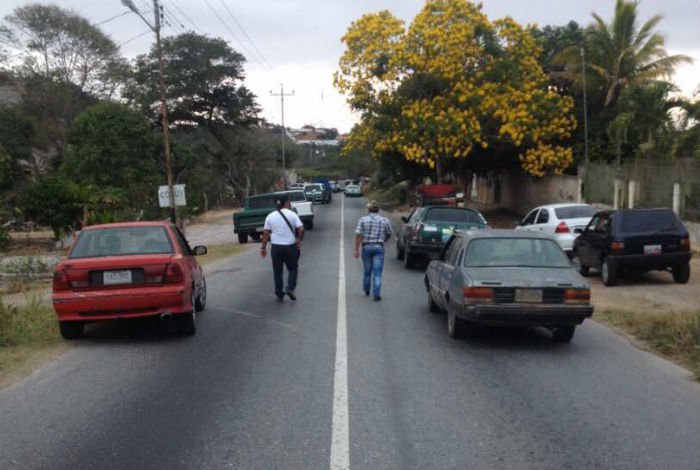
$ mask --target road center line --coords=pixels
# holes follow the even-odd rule
[[[334,378],[332,424],[332,437],[330,457],[330,470],[350,470],[349,443],[349,417],[347,371],[347,331],[346,308],[346,290],[344,236],[344,198],[341,198],[340,234],[339,243],[339,266],[337,324]]]

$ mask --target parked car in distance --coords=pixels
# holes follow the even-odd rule
[[[361,189],[359,185],[353,184],[347,184],[344,191],[345,197],[362,197],[363,195],[362,189]]]
[[[275,200],[275,193],[264,193],[246,197],[245,204],[243,210],[233,214],[233,229],[238,238],[239,243],[244,244],[248,242],[249,237],[256,241],[260,240],[263,232],[264,222],[268,214],[276,209]]]
[[[323,203],[328,204],[332,202],[332,192],[333,194],[332,188],[330,182],[327,178],[318,177],[313,178],[313,184],[322,184],[323,196]]]
[[[319,204],[323,204],[325,199],[323,185],[319,183],[312,183],[304,185],[304,191],[306,198],[314,203]]]
[[[487,228],[487,222],[479,212],[473,209],[440,205],[415,208],[410,215],[401,218],[402,223],[397,233],[396,242],[397,259],[403,260],[405,268],[412,268],[421,257],[432,259],[437,258],[452,235],[457,231]]]
[[[563,203],[540,206],[534,209],[517,225],[516,230],[525,230],[541,232],[545,234],[553,236],[563,249],[570,255],[573,248],[574,241],[578,236],[577,229],[583,229],[590,221],[596,210],[593,206],[586,204],[580,204]]]
[[[569,259],[555,240],[543,234],[508,230],[479,230],[459,233],[451,237],[439,260],[430,261],[425,276],[429,310],[433,312],[447,311],[447,333],[452,337],[461,337],[470,323],[491,326],[541,326],[549,328],[556,342],[570,342],[574,335],[576,327],[593,314],[593,307],[590,302],[590,286],[573,268]]]
[[[61,335],[68,340],[83,337],[85,323],[115,319],[168,315],[172,315],[181,334],[190,335],[195,333],[195,312],[203,310],[206,304],[206,282],[201,268],[194,257],[208,253],[206,247],[198,246],[191,249],[179,229],[168,222],[130,222],[86,227],[79,233],[66,258],[58,264],[54,270],[52,288],[52,303],[57,314]]]
[[[290,201],[292,209],[299,217],[304,225],[305,229],[312,230],[314,225],[314,217],[313,204],[309,199],[308,201],[303,190],[290,190],[277,192],[274,194],[276,195],[284,196]]]
[[[617,285],[620,274],[655,270],[670,271],[675,282],[683,284],[687,283],[690,277],[691,246],[688,231],[675,213],[670,209],[628,209],[613,211],[603,211],[596,213],[575,241],[573,249],[573,263],[582,275],[587,276],[591,268],[600,270],[603,283],[607,286]]]

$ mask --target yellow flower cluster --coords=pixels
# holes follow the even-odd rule
[[[560,172],[572,163],[571,150],[561,146],[577,126],[572,114],[573,100],[552,90],[537,60],[542,50],[530,32],[510,18],[490,22],[479,5],[466,0],[429,0],[406,30],[402,22],[386,10],[364,16],[352,23],[342,40],[347,47],[335,76],[335,86],[349,97],[348,102],[355,109],[363,112],[363,122],[352,132],[347,149],[372,148],[375,154],[392,151],[400,153],[406,159],[433,168],[438,158],[466,158],[477,149],[506,141],[521,149],[520,160],[524,171],[540,176],[549,171]],[[399,85],[408,84],[414,87],[409,93]],[[494,46],[502,49],[496,54],[491,53]],[[389,128],[390,132],[376,130]]]
[[[525,171],[535,176],[542,177],[549,172],[560,174],[573,163],[572,149],[540,143],[537,147],[529,149],[519,156],[520,161],[522,166]]]

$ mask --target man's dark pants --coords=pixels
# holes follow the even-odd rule
[[[288,276],[286,292],[292,292],[296,289],[298,270],[298,262],[300,253],[296,245],[277,245],[273,244],[271,248],[271,256],[273,268],[275,287],[275,294],[279,297],[283,297],[285,293],[283,275],[283,269],[285,265],[288,272]]]

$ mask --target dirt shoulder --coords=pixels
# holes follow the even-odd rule
[[[654,311],[669,311],[673,312],[696,311],[700,309],[700,259],[696,256],[691,262],[691,277],[689,283],[684,285],[674,283],[670,273],[658,272],[652,272],[629,278],[621,278],[619,286],[611,287],[604,287],[599,275],[594,272],[588,280],[591,285],[593,302],[597,310]]]

